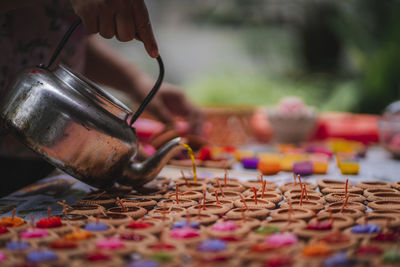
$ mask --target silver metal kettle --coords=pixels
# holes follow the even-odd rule
[[[57,47],[48,65],[36,67],[22,71],[8,87],[7,93],[0,104],[0,116],[5,126],[26,145],[41,156],[51,164],[78,179],[92,186],[105,189],[112,186],[115,182],[136,187],[140,186],[152,180],[177,150],[181,148],[180,138],[174,139],[159,149],[152,157],[141,163],[134,163],[133,159],[137,152],[138,144],[136,133],[132,125],[142,112],[160,87],[164,74],[164,69],[161,57],[157,58],[160,68],[160,74],[155,85],[138,109],[135,114],[122,103],[87,79],[62,65],[57,66],[52,72],[50,68],[70,36],[81,21],[77,21],[69,29]]]

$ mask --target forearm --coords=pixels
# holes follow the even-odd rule
[[[17,9],[31,6],[43,3],[45,1],[43,0],[1,0],[0,3],[0,13],[6,12]]]
[[[97,83],[105,85],[127,93],[139,101],[143,99],[146,93],[140,89],[147,87],[142,84],[151,84],[152,78],[147,74],[140,70],[117,53],[100,39],[95,36],[88,37],[87,46],[85,70],[85,75],[90,79]]]

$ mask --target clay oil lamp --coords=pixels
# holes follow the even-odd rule
[[[315,190],[317,186],[315,184],[307,182],[302,182],[300,175],[297,176],[297,180],[295,174],[293,174],[293,183],[287,183],[279,187],[282,192],[290,191],[288,190],[294,189],[298,189],[303,190],[303,185],[305,185],[308,191],[309,190]],[[297,181],[298,180],[298,183]]]
[[[216,180],[211,181],[211,188],[209,189],[212,193],[213,192],[216,190],[218,190],[220,192],[222,190],[230,191],[241,192],[245,191],[247,189],[239,182],[229,181],[225,183],[220,182],[220,180],[218,179]]]
[[[264,224],[251,231],[248,235],[248,238],[252,240],[262,240],[269,235],[274,233],[278,233],[281,232],[281,227],[278,226],[273,224],[267,223],[269,224]]]
[[[264,180],[262,175],[261,174],[258,180],[250,180],[242,183],[246,188],[250,189],[257,188],[255,189],[260,190],[264,187],[267,191],[271,190],[275,190],[277,187],[276,183],[265,180]]]
[[[181,177],[178,177],[180,178],[173,180],[180,184],[184,183],[187,184],[190,182],[190,183],[194,183],[195,182],[194,177],[193,175],[185,175],[183,171],[181,171]],[[196,173],[196,182],[207,183],[208,183],[209,179],[210,178],[203,177],[199,177]]]
[[[368,207],[369,207],[374,210],[395,210],[399,210],[400,208],[400,199],[399,201],[391,200],[379,200],[375,201],[368,203]]]
[[[200,225],[202,225],[197,221],[193,221],[181,220],[176,222],[172,225],[171,229],[178,229],[187,227],[195,229],[200,229]]]
[[[66,257],[70,257],[83,255],[85,250],[82,245],[83,244],[76,241],[75,241],[64,239],[57,239],[53,241],[52,241],[49,246],[52,250],[58,254],[64,255]]]
[[[48,215],[47,218],[43,218],[38,220],[36,223],[36,227],[39,228],[43,229],[47,229],[50,231],[52,231],[57,234],[63,234],[69,232],[73,230],[73,227],[67,223],[63,222],[60,217],[56,216],[55,217],[51,217],[51,210],[49,207],[48,211]]]
[[[388,228],[395,228],[400,226],[400,218],[395,216],[387,215],[369,215],[368,213],[368,217],[363,217],[359,218],[356,222],[359,224],[365,224],[367,221],[368,219],[368,223],[372,223],[377,225],[383,228],[387,227]]]
[[[267,226],[274,226],[287,231],[291,231],[298,228],[302,228],[306,226],[306,222],[304,220],[291,218],[286,219],[280,218],[273,218],[269,220]]]
[[[125,232],[142,233],[155,234],[159,234],[163,229],[163,222],[160,220],[149,218],[141,218],[143,219],[135,220],[131,220],[129,224],[123,225],[120,226],[119,230]]]
[[[245,210],[242,210],[243,212],[242,216],[239,218],[229,218],[230,221],[233,221],[240,225],[242,225],[242,224],[246,226],[250,229],[254,229],[258,228],[261,224],[261,221],[255,218],[250,217],[246,217],[245,212]],[[226,219],[228,219],[227,217]],[[225,217],[224,218],[225,220]]]
[[[114,206],[115,200],[115,199],[112,195],[108,194],[104,191],[99,193],[94,194],[94,193],[88,195],[83,198],[76,201],[76,204],[80,206],[84,206],[99,205],[106,208],[110,208],[110,207]]]
[[[207,266],[220,265],[224,266],[229,259],[231,259],[233,253],[232,249],[228,248],[228,244],[224,241],[219,239],[207,239],[200,242],[195,249],[190,250],[190,254],[194,261],[200,264],[204,264]]]
[[[160,258],[175,259],[179,258],[184,252],[185,254],[185,248],[180,244],[176,242],[169,242],[171,241],[164,242],[160,242],[152,243],[137,247],[137,252],[144,256],[146,258],[156,259]]]
[[[250,231],[250,228],[245,225],[235,221],[228,220],[226,221],[218,221],[212,225],[206,228],[205,230],[208,235],[214,238],[221,238],[231,236],[240,236],[242,237]]]
[[[139,233],[124,231],[119,231],[118,235],[117,235],[122,241],[126,242],[129,246],[134,247],[138,247],[144,245],[157,243],[157,239],[153,234],[145,233]]]
[[[375,245],[379,246],[383,250],[387,250],[396,246],[400,240],[400,234],[397,230],[397,232],[390,231],[387,231],[380,233],[377,235],[368,239],[365,243],[368,245]]]
[[[276,204],[277,204],[284,199],[281,193],[276,191],[266,191],[266,181],[263,182],[263,187],[257,191],[256,190],[254,186],[251,191],[253,191],[246,194],[245,195],[246,197],[251,198],[255,198],[264,200],[272,202]]]
[[[338,252],[337,254],[333,255],[332,256],[325,259],[323,261],[321,266],[324,267],[343,266],[357,266],[358,261],[357,260],[353,258],[349,258],[347,254],[344,252]]]
[[[98,214],[100,214],[105,211],[104,207],[103,207],[99,205],[88,205],[84,206],[78,205],[71,205],[73,206],[68,206],[66,213],[71,214],[75,214],[89,216],[94,216]]]
[[[187,208],[198,204],[196,201],[187,199],[180,199],[179,197],[179,200],[173,199],[168,199],[162,200],[157,204],[162,207],[165,206],[168,208],[171,207],[176,207]]]
[[[102,266],[122,266],[123,262],[121,258],[119,257],[112,256],[112,255],[113,254],[104,252],[96,251],[92,251],[85,254],[84,254],[82,258],[74,261],[75,266],[83,266],[87,267]]]
[[[396,193],[374,193],[368,196],[367,199],[367,200],[372,202],[373,201],[400,201],[400,193],[398,192]]]
[[[189,208],[188,207],[188,212],[192,214],[198,214],[199,210],[199,209],[206,213],[213,214],[220,216],[224,215],[226,212],[230,210],[230,208],[221,204],[213,203],[214,204],[203,203],[205,204],[201,204],[193,206]]]
[[[86,231],[90,232],[96,235],[101,235],[105,236],[114,234],[116,230],[115,230],[114,226],[101,222],[100,222],[98,218],[97,220],[93,222],[89,222],[86,224],[82,226],[82,229]]]
[[[295,262],[290,256],[284,255],[276,255],[269,257],[264,261],[264,265],[263,266],[271,267],[274,266],[293,266],[294,262]]]
[[[128,243],[121,239],[117,237],[111,236],[113,237],[103,237],[96,240],[92,244],[93,248],[92,249],[98,252],[103,253],[108,253],[114,255],[114,254],[119,255],[128,255],[134,252],[135,250],[131,243]]]
[[[88,216],[80,214],[67,213],[69,212],[67,211],[73,208],[68,205],[67,205],[65,200],[64,200],[61,202],[58,201],[57,204],[61,205],[63,207],[62,214],[57,216],[60,217],[63,225],[71,225],[69,224],[78,225],[83,225],[86,221],[88,218]],[[100,213],[104,212],[103,211],[101,208]]]
[[[356,246],[358,241],[356,238],[352,238],[350,235],[343,233],[339,231],[333,231],[331,232],[326,234],[322,236],[315,237],[310,240],[310,243],[316,243],[322,241],[326,243],[332,251],[339,251],[346,250],[352,248]]]
[[[365,205],[362,203],[358,202],[354,202],[348,201],[345,207],[346,208],[351,209],[355,209],[359,210],[363,212],[367,209]],[[339,208],[340,210],[343,206],[343,203],[345,199],[342,199],[342,201],[335,202],[330,204],[326,206],[326,210],[327,209],[333,210]]]
[[[161,192],[156,192],[144,193],[136,192],[132,194],[129,194],[125,195],[125,198],[130,199],[148,199],[157,201],[165,197],[164,196],[165,191],[164,190]]]
[[[350,217],[342,214],[334,214],[330,211],[328,211],[327,214],[319,214],[314,217],[309,223],[315,223],[319,222],[321,223],[328,222],[332,223],[332,227],[335,229],[342,229],[347,228],[353,225],[354,224],[354,220]]]
[[[246,218],[249,217],[264,220],[268,215],[269,214],[269,210],[264,208],[249,208],[243,207],[241,208],[235,208],[226,213],[226,218],[230,220],[235,220],[243,218],[243,214]]]
[[[210,201],[217,201],[216,198],[219,197],[219,200],[228,200],[233,201],[239,199],[240,199],[240,197],[241,193],[237,191],[233,191],[223,190],[224,195],[222,198],[222,194],[217,190],[215,188],[213,192],[211,192],[211,188],[209,191],[210,193],[207,197],[207,200]]]
[[[364,219],[364,224],[357,224],[345,230],[344,233],[348,234],[353,237],[356,238],[360,239],[373,237],[377,235],[382,232],[382,228],[378,225],[373,223],[366,222]]]
[[[144,208],[148,211],[152,209],[157,205],[157,201],[151,199],[139,198],[128,198],[130,199],[125,199],[117,200],[117,202],[114,202],[115,204],[120,205],[119,202],[122,202],[124,206],[128,208],[131,207],[140,207]]]
[[[339,188],[325,187],[327,188],[323,188],[321,191],[323,194],[338,193],[340,194],[345,193],[345,189],[343,188]],[[361,188],[355,187],[351,187],[346,190],[349,192],[349,193],[362,195],[364,190]]]
[[[360,182],[355,185],[357,187],[364,189],[364,190],[374,188],[374,189],[379,188],[391,188],[391,185],[389,183],[380,181],[373,181],[369,182],[365,181],[366,182]]]
[[[332,251],[325,241],[320,241],[319,242],[307,244],[302,251],[302,255],[304,258],[314,260],[314,261],[318,262],[330,255]]]
[[[342,207],[344,208],[337,208],[325,210],[323,210],[321,211],[317,214],[323,216],[321,215],[328,216],[330,211],[332,214],[337,215],[341,215],[353,218],[355,220],[365,215],[364,214],[362,211],[361,211],[357,209],[353,209],[346,207]]]
[[[196,221],[200,223],[202,225],[209,225],[213,223],[218,220],[218,216],[210,213],[203,212],[202,209],[198,209],[198,213],[197,214],[189,213],[183,214],[177,217],[176,220],[183,220]]]
[[[331,193],[325,196],[325,199],[329,202],[331,203],[336,202],[340,202],[344,200],[347,196],[347,195],[349,196],[349,200],[347,201],[354,202],[364,202],[366,199],[363,195],[351,193],[346,194],[345,192],[341,193]]]
[[[244,258],[248,260],[264,260],[269,257],[273,255],[280,254],[291,254],[295,253],[299,251],[303,245],[298,239],[296,235],[291,233],[284,232],[282,233],[274,233],[269,235],[263,239],[258,241],[254,244],[250,245],[248,249],[244,255]]]
[[[11,256],[7,256],[4,252],[0,251],[0,263],[3,264],[7,263],[7,261],[11,260],[12,257]]]
[[[323,209],[324,209],[324,205],[319,202],[317,202],[309,200],[302,200],[304,201],[299,200],[295,200],[291,202],[293,207],[293,209],[307,209],[312,211],[317,212]],[[288,203],[285,203],[280,206],[281,209],[289,208],[289,207]]]
[[[69,241],[72,241],[85,242],[89,241],[95,237],[94,233],[82,229],[77,227],[74,231],[65,235],[64,238],[65,239]]]
[[[2,226],[0,226],[0,244],[3,244],[9,240],[10,240],[17,235],[16,234],[15,231],[11,228],[7,229],[9,228]]]
[[[189,181],[191,182],[179,181],[181,182],[176,182],[176,183],[178,186],[180,192],[191,191],[198,191],[202,192],[203,190],[208,188],[208,187],[207,183],[198,181],[196,182]]]
[[[272,202],[267,200],[262,199],[258,199],[256,194],[255,198],[246,198],[246,199],[242,197],[242,198],[235,201],[234,202],[235,207],[240,208],[244,208],[248,209],[250,208],[255,209],[259,208],[266,209],[271,209],[275,208],[276,204]]]
[[[230,200],[226,200],[221,196],[218,201],[216,200],[209,200],[204,203],[207,204],[212,204],[210,205],[214,204],[221,205],[228,207],[230,209],[232,209],[234,206],[234,201]]]
[[[362,260],[360,261],[370,262],[374,260],[378,257],[380,257],[383,253],[383,249],[376,245],[372,244],[363,244],[365,245],[360,245],[358,249],[355,251],[354,256],[357,259]]]
[[[317,179],[316,184],[317,182],[317,184],[321,190],[325,188],[344,188],[346,186],[346,182],[344,181],[333,180],[325,179]]]
[[[23,218],[16,216],[15,215],[16,211],[15,207],[12,212],[12,216],[8,217],[1,217],[0,224],[0,226],[8,228],[12,228],[14,231],[18,232],[28,228],[29,225],[28,224]]]
[[[369,189],[365,189],[363,195],[368,198],[371,195],[377,193],[396,193],[400,192],[395,189],[391,188],[367,188]]]
[[[382,255],[381,262],[385,264],[385,265],[390,264],[392,266],[398,266],[400,263],[400,250],[397,248],[393,248],[387,251]]]
[[[277,209],[272,211],[270,216],[274,219],[289,219],[290,217],[293,219],[298,219],[307,220],[313,217],[314,216],[314,212],[312,210],[304,208],[294,208],[291,210],[288,206],[287,208],[283,208]],[[292,214],[289,213],[293,212],[292,213]]]
[[[37,249],[30,251],[26,256],[26,262],[30,264],[37,265],[46,265],[51,266],[61,262],[65,261],[66,259],[52,251],[47,249]]]
[[[147,212],[146,209],[143,208],[138,206],[134,206],[126,207],[124,203],[120,200],[118,202],[120,206],[121,207],[116,207],[108,209],[108,213],[111,213],[124,214],[133,218],[134,219],[140,218],[144,216]]]
[[[156,217],[162,216],[165,214],[169,216],[169,217],[173,217],[175,218],[182,214],[184,214],[186,213],[186,209],[179,207],[168,207],[170,208],[164,207],[159,207],[149,211],[148,216],[152,217],[154,216],[158,216]]]
[[[120,225],[125,225],[130,223],[132,219],[132,218],[125,214],[111,213],[103,213],[105,214],[98,215],[95,217],[89,217],[89,221],[93,221],[91,222],[98,220],[103,223],[117,227]]]
[[[34,225],[35,225],[33,217],[31,217],[32,221],[31,225],[33,226],[21,232],[20,231],[19,236],[23,242],[24,241],[37,245],[42,244],[47,244],[57,238],[57,235],[53,232],[50,231],[46,229],[39,228],[35,228]]]
[[[334,229],[333,223],[334,219],[333,216],[328,217],[327,220],[319,220],[320,218],[316,216],[314,218],[309,221],[306,227],[294,229],[294,233],[295,233],[300,237],[308,239],[309,238],[313,238],[325,235],[334,231],[335,227]]]
[[[20,256],[26,255],[27,252],[31,250],[32,250],[32,248],[36,247],[35,245],[25,241],[16,240],[18,241],[8,241],[5,245],[3,250],[9,254],[14,255],[19,257]]]
[[[400,210],[373,210],[373,211],[368,214],[370,215],[386,215],[400,217]]]
[[[304,199],[307,200],[314,202],[318,202],[325,205],[326,201],[323,197],[319,196],[312,195],[308,195],[308,197]],[[300,201],[301,197],[301,195],[293,195],[289,197],[288,197],[292,202],[299,201]]]
[[[174,258],[170,255],[166,253],[159,253],[151,256],[147,259],[141,259],[135,260],[124,266],[129,267],[150,267],[169,266],[180,266],[181,262],[175,258]]]
[[[303,189],[298,188],[294,188],[294,189],[289,190],[284,193],[284,195],[287,199],[288,198],[292,196],[298,195],[300,196],[303,190]],[[322,193],[314,190],[307,189],[307,192],[308,196],[317,196],[321,197],[323,196]]]
[[[184,191],[186,192],[179,193],[179,199],[184,199],[193,200],[197,201],[203,198],[203,194],[201,192],[197,191]],[[175,193],[169,193],[164,197],[171,199],[177,198],[176,197]]]
[[[161,234],[160,240],[163,242],[170,242],[174,244],[179,244],[183,246],[192,246],[197,244],[203,239],[203,235],[201,230],[188,226],[185,227],[169,229],[165,231]]]

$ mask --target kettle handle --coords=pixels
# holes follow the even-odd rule
[[[44,67],[47,69],[49,69],[56,59],[74,31],[81,23],[82,22],[81,19],[78,19],[72,24],[58,44],[51,57],[48,64]]]
[[[145,98],[135,113],[132,117],[129,123],[129,125],[131,128],[133,124],[138,118],[152,99],[154,96],[158,91],[162,83],[164,76],[165,72],[164,65],[162,59],[160,55],[156,58],[159,65],[159,75],[154,86]]]
[[[135,122],[158,91],[162,83],[164,77],[165,71],[163,62],[161,57],[159,56],[156,58],[159,66],[159,75],[157,79],[155,84],[149,93],[145,98],[139,107],[130,119],[129,125],[131,128],[134,122]],[[47,69],[51,67],[70,37],[77,27],[83,22],[79,19],[72,24],[58,44],[49,61],[49,62],[45,68]],[[140,36],[137,36],[137,39],[141,40]]]

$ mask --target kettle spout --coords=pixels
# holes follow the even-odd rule
[[[137,163],[131,163],[124,171],[123,175],[118,181],[119,183],[136,187],[140,186],[153,180],[170,159],[181,148],[181,139],[182,138],[178,137],[173,139],[160,148],[155,154],[143,162]]]

